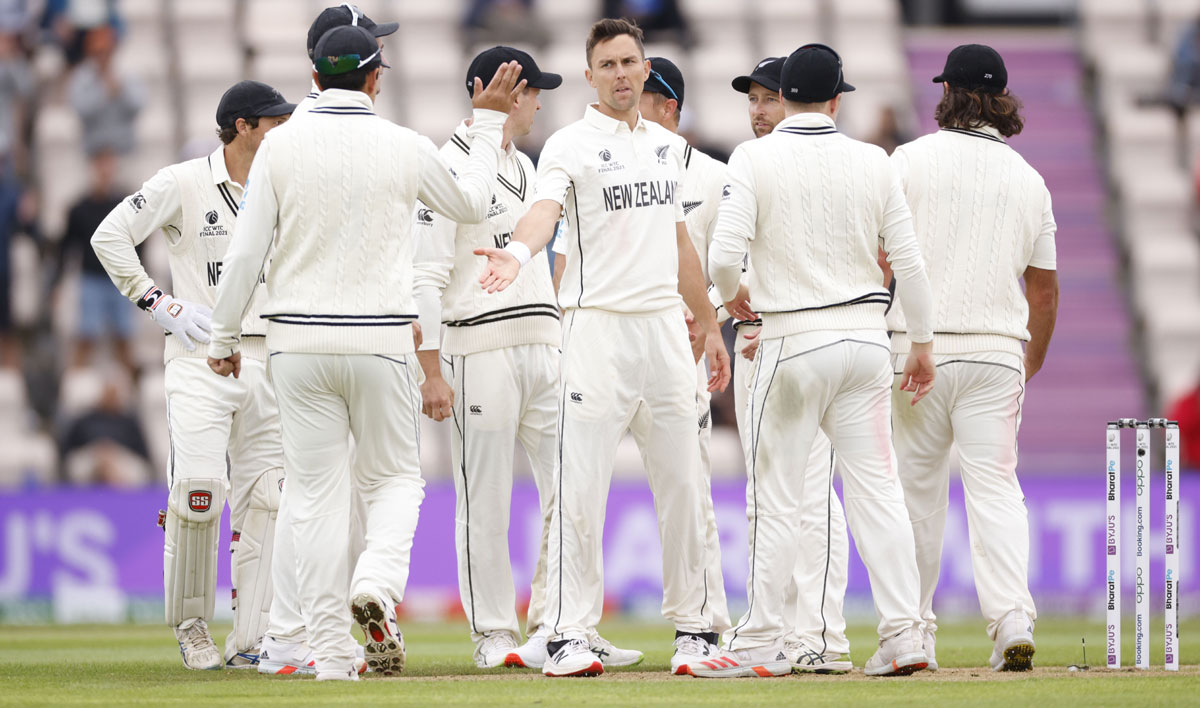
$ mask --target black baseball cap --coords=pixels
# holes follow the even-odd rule
[[[784,99],[804,103],[820,103],[830,100],[841,93],[854,91],[855,87],[845,81],[842,68],[842,60],[835,50],[825,45],[813,43],[802,46],[788,56],[782,68],[780,86]]]
[[[359,69],[372,70],[383,65],[382,51],[373,35],[367,29],[356,26],[340,26],[332,29],[324,34],[319,40],[315,49],[314,67],[319,74],[329,76],[344,74]]]
[[[297,104],[288,103],[278,91],[267,84],[251,80],[244,80],[234,85],[225,92],[219,102],[216,114],[217,125],[221,128],[233,127],[238,118],[272,117],[292,114]]]
[[[527,87],[550,90],[559,87],[562,82],[562,75],[541,71],[531,55],[521,50],[507,46],[497,46],[483,51],[473,59],[468,69],[466,79],[466,88],[469,96],[473,96],[474,78],[479,77],[485,87],[490,82],[501,65],[511,61],[517,61],[521,67],[521,72],[518,78],[518,82],[523,79],[527,81]]]
[[[356,6],[349,3],[344,3],[338,6],[327,8],[320,13],[310,26],[307,38],[307,50],[309,58],[313,59],[316,46],[323,34],[336,27],[350,25],[355,25],[367,29],[376,38],[392,34],[397,31],[399,24],[395,22],[378,24],[361,12]]]
[[[948,54],[944,68],[941,74],[933,78],[934,83],[947,83],[951,86],[971,90],[978,90],[990,93],[1000,93],[1007,87],[1007,71],[1002,58],[997,51],[988,46],[979,44],[968,44],[956,47]]]
[[[779,91],[781,74],[786,57],[767,57],[758,63],[749,75],[739,76],[732,80],[732,86],[736,91],[749,94],[751,83],[757,83],[772,91]]]
[[[676,100],[678,107],[682,108],[684,99],[685,85],[681,71],[674,63],[664,57],[648,57],[651,67],[651,73],[643,88],[643,92],[657,93]]]

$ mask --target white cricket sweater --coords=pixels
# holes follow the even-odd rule
[[[412,213],[417,199],[458,220],[477,221],[487,216],[505,114],[477,109],[470,133],[477,139],[457,181],[429,139],[375,116],[370,98],[363,92],[328,89],[322,92],[303,119],[277,127],[266,135],[252,165],[225,274],[217,295],[209,355],[220,359],[238,350],[239,321],[268,253],[272,256],[265,310],[268,349],[275,351],[341,354],[400,354],[413,352],[412,324],[417,318],[412,291]]]
[[[535,170],[531,161],[510,142],[492,186],[493,192],[486,219],[478,223],[457,223],[419,202],[414,218],[416,249],[413,284],[423,333],[422,351],[440,349],[449,355],[461,355],[526,344],[545,344],[557,347],[561,342],[561,326],[545,249],[540,250],[505,290],[490,294],[478,285],[487,258],[474,255],[474,249],[484,247],[503,248],[510,241],[517,224],[533,202]],[[473,141],[465,120],[441,149],[441,157],[456,171],[467,162]],[[446,329],[439,344],[439,331],[444,322]]]
[[[562,230],[566,240],[565,267],[559,290],[559,304],[564,308],[595,308],[619,314],[644,315],[680,308],[682,300],[678,292],[678,246],[675,224],[684,221],[682,200],[677,193],[684,173],[683,157],[687,142],[659,124],[639,118],[632,131],[627,123],[602,114],[592,103],[585,110],[584,118],[556,131],[546,142],[539,159],[535,202],[547,199],[562,204],[570,227]]]
[[[898,147],[891,160],[912,210],[918,241],[925,257],[934,297],[935,352],[956,353],[979,351],[1006,351],[1022,355],[1021,341],[1028,341],[1028,304],[1019,283],[1027,266],[1054,271],[1056,263],[1054,236],[1056,228],[1049,193],[1041,176],[988,125],[970,130],[942,130]],[[908,352],[908,324],[902,307],[893,308],[888,316],[893,352]]]
[[[706,284],[708,283],[708,250],[715,228],[723,188],[726,183],[726,165],[701,151],[694,149],[689,143],[684,151],[684,162],[685,172],[680,191],[686,226],[700,261]]]
[[[144,184],[141,189],[118,204],[101,223],[91,240],[93,248],[117,288],[135,304],[155,285],[141,263],[135,248],[154,232],[162,229],[167,242],[173,297],[212,308],[215,304],[217,288],[226,266],[226,256],[234,232],[242,186],[230,178],[221,146],[208,156],[165,167]],[[266,294],[258,290],[242,321],[243,353],[260,360],[266,359],[265,324],[259,317]],[[205,358],[208,350],[202,345],[189,353],[174,335],[165,337],[164,361],[178,357]]]
[[[747,249],[753,267],[749,269],[751,301],[763,320],[763,339],[816,330],[885,329],[884,312],[891,300],[876,259],[881,242],[898,279],[897,294],[913,317],[912,340],[925,343],[932,338],[930,292],[922,258],[913,233],[911,214],[883,149],[838,134],[833,120],[824,114],[804,113],[785,118],[770,135],[740,144],[731,157],[728,170],[729,180],[710,251],[710,276],[724,303],[735,297]]]

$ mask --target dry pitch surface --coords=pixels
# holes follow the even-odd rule
[[[619,645],[646,650],[646,661],[638,667],[613,670],[595,679],[547,679],[530,670],[476,670],[471,659],[464,623],[404,624],[409,656],[405,677],[391,679],[368,678],[356,684],[321,684],[299,677],[265,677],[249,671],[189,672],[182,669],[169,629],[150,626],[0,627],[0,705],[179,705],[260,706],[509,705],[784,705],[811,704],[847,705],[880,700],[899,705],[963,704],[986,705],[1173,705],[1200,704],[1200,646],[1190,645],[1185,637],[1196,636],[1200,621],[1186,622],[1182,628],[1184,668],[1177,675],[1161,670],[1161,629],[1157,630],[1152,658],[1159,667],[1150,671],[1102,669],[1101,624],[1082,619],[1044,619],[1038,623],[1035,671],[1023,674],[992,673],[985,665],[991,646],[978,623],[954,624],[939,630],[939,672],[922,672],[906,678],[870,678],[861,674],[861,665],[874,649],[873,626],[857,625],[850,630],[856,672],[845,676],[800,675],[770,679],[705,680],[668,675],[671,630],[662,623],[609,623],[601,631]],[[1088,638],[1089,671],[1069,671],[1067,665],[1082,663],[1080,637]],[[214,634],[222,640],[228,627],[216,627]],[[1126,645],[1125,660],[1132,658],[1132,645]]]

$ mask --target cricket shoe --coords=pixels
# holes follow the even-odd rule
[[[258,645],[245,652],[235,652],[225,663],[225,669],[252,669],[256,668],[260,660],[261,648],[262,642],[260,641]]]
[[[509,654],[504,661],[506,666],[516,668],[523,668],[542,669],[548,658],[547,649],[547,643],[551,634],[549,628],[543,625],[533,634],[528,637],[525,643]]]
[[[935,631],[927,628],[923,632],[923,646],[928,660],[927,671],[937,671],[939,668],[936,658],[936,640]]]
[[[922,634],[918,627],[910,627],[886,639],[881,639],[879,648],[864,666],[864,673],[871,676],[905,676],[926,668],[928,664],[928,658],[924,651]]]
[[[797,673],[842,674],[848,673],[853,669],[853,665],[846,655],[838,653],[822,653],[811,649],[801,641],[790,641],[784,643],[784,650]]]
[[[477,643],[474,654],[475,663],[480,668],[493,668],[505,666],[523,666],[516,654],[518,646],[511,634],[506,631],[499,631],[486,636]]]
[[[568,640],[548,643],[548,649],[549,657],[542,669],[543,674],[549,677],[572,677],[597,676],[604,673],[602,661],[593,654],[587,641],[582,639],[570,639]]]
[[[367,643],[364,652],[366,662],[370,671],[387,676],[399,675],[403,670],[405,662],[405,649],[403,637],[398,629],[394,605],[390,601],[385,603],[370,593],[359,593],[354,596],[351,603],[352,616],[362,629]]]
[[[282,642],[267,634],[262,642],[257,669],[259,673],[274,675],[316,675],[315,656],[308,644],[304,642],[290,643]],[[366,671],[363,646],[355,644],[355,665],[360,674]]]
[[[705,633],[701,634],[677,632],[674,642],[675,651],[672,656],[671,663],[671,674],[676,675],[694,675],[690,667],[713,659],[721,653],[716,645],[717,637],[716,633]]]
[[[365,662],[356,659],[348,669],[333,671],[317,671],[315,678],[318,681],[358,681],[365,668]]]
[[[187,669],[196,670],[221,670],[223,663],[221,653],[217,648],[205,621],[200,618],[190,618],[174,628],[184,665]]]
[[[625,667],[640,664],[643,660],[644,656],[641,651],[618,648],[609,641],[601,636],[593,629],[588,632],[588,642],[592,653],[599,658],[605,667]]]
[[[994,649],[989,662],[993,671],[1028,671],[1032,669],[1032,657],[1035,652],[1035,646],[1033,638],[1033,623],[1022,610],[1012,610],[1002,618],[997,630]]]
[[[687,671],[690,675],[703,678],[769,677],[790,675],[794,669],[791,660],[781,643],[773,645],[739,650],[719,650],[714,646],[707,659],[686,664]]]

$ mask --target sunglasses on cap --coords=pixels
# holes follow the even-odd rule
[[[377,49],[374,53],[364,59],[359,53],[348,54],[332,57],[319,57],[314,61],[314,65],[318,72],[324,75],[339,75],[360,69],[375,59],[381,55],[382,49]]]
[[[677,101],[679,100],[677,95],[674,91],[661,75],[660,73],[652,69],[650,71],[650,77],[658,82],[666,91],[670,98],[674,99]]]

